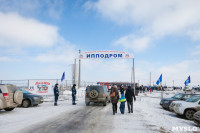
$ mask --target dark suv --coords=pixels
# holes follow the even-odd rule
[[[109,92],[106,86],[93,85],[91,86],[87,86],[86,88],[85,103],[87,106],[91,103],[89,102],[99,103],[103,103],[104,106],[106,106],[107,102],[110,102],[110,99]]]

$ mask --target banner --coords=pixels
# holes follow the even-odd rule
[[[118,51],[114,51],[110,50],[111,51],[93,51],[81,53],[79,56],[79,59],[123,59],[123,58],[125,59],[134,58],[133,55],[125,52]]]
[[[31,93],[41,95],[51,95],[55,94],[53,92],[54,87],[57,82],[57,80],[29,80],[29,86],[28,91]]]

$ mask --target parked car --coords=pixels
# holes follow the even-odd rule
[[[21,92],[23,92],[23,100],[21,106],[27,108],[31,106],[37,106],[39,104],[43,103],[43,101],[44,101],[42,96],[34,94],[31,93],[23,89],[20,89]]]
[[[174,101],[179,101],[183,100],[184,101],[189,98],[193,96],[194,95],[196,94],[189,94],[181,93],[177,93],[179,94],[175,94],[173,97],[169,98],[164,98],[160,101],[160,105],[165,109],[167,109],[172,111],[172,106],[171,109],[170,108],[171,103]]]
[[[200,126],[200,111],[197,112],[193,115],[193,119],[195,123],[199,126]]]
[[[166,91],[173,91],[175,89],[172,87],[168,87],[167,86]]]
[[[0,110],[4,109],[6,111],[11,111],[16,107],[22,103],[23,95],[24,94],[20,91],[19,90],[15,85],[12,85],[0,84]]]
[[[173,102],[175,103],[174,111],[176,111],[174,112],[180,115],[184,115],[187,119],[192,120],[193,118],[193,114],[198,111],[200,110],[200,96],[198,95],[194,96],[193,96],[185,101],[177,101]]]
[[[194,89],[190,86],[185,86],[187,87],[184,87],[183,91],[192,91]]]
[[[86,89],[85,99],[85,103],[87,106],[91,103],[89,102],[99,103],[103,103],[104,107],[105,106],[108,104],[106,103],[111,101],[110,100],[109,92],[106,86],[93,85],[91,86],[87,86]]]

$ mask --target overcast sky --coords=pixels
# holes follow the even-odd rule
[[[191,78],[191,85],[200,85],[200,0],[167,0],[163,1],[159,0],[91,0],[42,0],[0,0],[0,80],[27,79],[60,79],[65,70],[67,80],[71,80],[71,65],[74,61],[74,58],[77,54],[79,49],[83,52],[87,51],[102,50],[115,50],[128,52],[133,54],[135,58],[135,67],[136,81],[145,85],[149,85],[150,71],[152,74],[152,84],[156,82],[161,73],[163,74],[163,84],[172,85],[174,79],[174,84],[183,86],[185,81],[190,74]],[[87,81],[130,81],[131,75],[132,60],[82,60],[82,80]]]

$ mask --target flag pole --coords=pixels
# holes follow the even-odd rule
[[[162,85],[162,81],[160,82],[161,92],[161,99],[163,99],[163,90]],[[161,73],[161,75],[162,75],[162,74]]]

